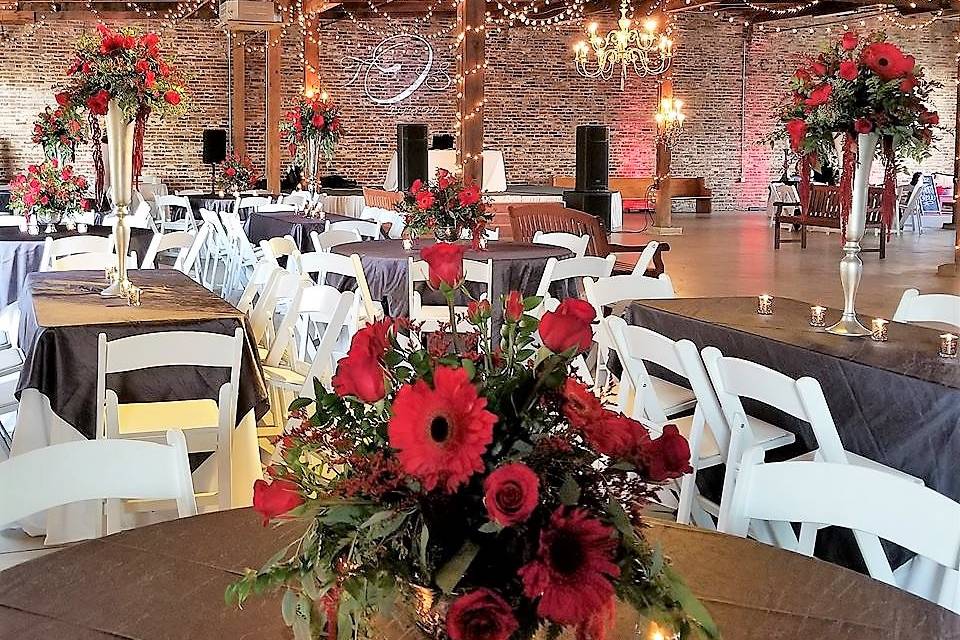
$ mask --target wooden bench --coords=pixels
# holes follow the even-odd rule
[[[653,203],[650,198],[653,181],[653,177],[610,177],[609,182],[610,190],[620,192],[623,202],[624,212],[648,211],[653,209]],[[712,191],[705,186],[704,178],[700,177],[670,177],[669,182],[671,200],[682,201],[694,201],[696,213],[700,215],[709,215],[712,210]],[[552,183],[554,187],[570,189],[575,188],[575,178],[568,176],[555,176]]]
[[[366,206],[371,207],[390,210],[394,209],[396,204],[402,201],[404,196],[403,192],[397,191],[389,191],[367,188],[363,188],[363,195]]]
[[[646,245],[622,245],[610,243],[605,231],[597,218],[590,214],[567,208],[558,203],[537,203],[522,205],[510,205],[509,212],[514,242],[531,242],[536,232],[564,232],[579,236],[586,234],[590,237],[586,252],[587,255],[604,257],[610,254],[633,253],[641,253]],[[667,243],[660,243],[646,274],[656,277],[665,271],[661,253],[671,249]],[[617,260],[614,269],[614,274],[632,273],[634,265],[627,261]]]
[[[788,209],[799,212],[800,208],[796,202],[774,202],[774,247],[777,251],[782,243],[801,243],[801,249],[806,248],[807,227],[841,229],[841,208],[839,194],[839,187],[826,185],[812,185],[810,194],[809,209],[806,216],[799,214],[785,214],[783,210]],[[866,218],[865,229],[879,229],[879,246],[875,248],[863,248],[861,252],[879,252],[879,259],[884,259],[887,229],[883,222],[881,211],[882,187],[869,187],[866,210]],[[781,224],[792,224],[800,228],[800,239],[785,240],[781,238]]]

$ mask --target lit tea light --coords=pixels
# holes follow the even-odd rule
[[[758,297],[757,313],[761,315],[773,315],[773,296],[767,294],[763,294]]]
[[[958,336],[951,333],[940,334],[940,349],[939,356],[947,358],[955,358],[958,354]]]
[[[825,326],[825,317],[826,307],[818,305],[810,306],[810,326],[817,327],[821,327]]]
[[[484,251],[487,249],[487,241],[486,237],[480,237],[478,240],[478,246],[479,250]]]
[[[874,341],[883,342],[888,340],[888,326],[889,322],[886,319],[876,318],[871,321],[871,337]]]

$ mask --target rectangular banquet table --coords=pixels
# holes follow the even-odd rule
[[[247,236],[251,243],[258,245],[260,241],[291,234],[297,244],[301,252],[311,252],[315,250],[310,239],[310,233],[315,231],[319,233],[324,231],[327,221],[332,222],[356,220],[352,217],[336,214],[326,213],[323,218],[306,216],[296,213],[272,212],[251,212],[244,225]]]
[[[243,314],[177,270],[130,271],[130,280],[143,289],[141,306],[133,307],[118,299],[102,298],[99,293],[105,285],[103,273],[86,271],[32,273],[27,279],[19,304],[21,312],[20,343],[27,355],[18,386],[20,408],[13,440],[12,456],[51,444],[96,437],[96,392],[98,337],[103,332],[111,339],[147,333],[170,331],[200,331],[230,335],[241,326],[247,337],[241,365],[238,411],[239,424],[233,441],[234,506],[250,505],[253,480],[261,475],[256,439],[256,420],[269,410],[268,396],[254,338]],[[118,393],[121,402],[144,402],[204,398],[217,399],[220,386],[230,380],[227,369],[177,366],[118,374]],[[47,525],[48,543],[86,537],[66,517],[57,526]],[[197,484],[208,481],[214,465],[207,460],[195,473]]]

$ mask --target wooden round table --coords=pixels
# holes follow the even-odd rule
[[[0,572],[0,640],[97,640],[120,637],[133,640],[209,638],[291,639],[292,635],[283,622],[277,595],[250,598],[241,610],[224,605],[223,590],[248,567],[258,568],[302,530],[298,524],[264,528],[253,510],[239,509],[160,524],[77,545]],[[833,638],[848,640],[929,640],[960,637],[960,616],[899,590],[843,568],[747,540],[669,523],[651,521],[647,537],[661,543],[680,573],[711,612],[727,640],[805,640]],[[628,640],[634,637],[626,614],[609,636],[613,640]]]

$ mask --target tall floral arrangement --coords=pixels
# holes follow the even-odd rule
[[[294,108],[287,112],[280,124],[281,134],[290,154],[302,163],[306,160],[307,146],[313,140],[328,161],[332,159],[343,132],[340,114],[340,105],[322,95],[311,95],[300,97]]]
[[[809,196],[810,168],[821,159],[833,155],[836,136],[840,136],[842,147],[841,198],[844,220],[849,211],[852,194],[852,180],[857,162],[857,134],[877,133],[885,165],[883,212],[888,229],[893,212],[898,157],[908,157],[919,161],[928,155],[939,120],[938,113],[929,107],[930,94],[940,85],[927,79],[912,55],[906,55],[880,32],[863,37],[852,31],[848,31],[816,56],[808,59],[790,78],[790,95],[780,108],[780,125],[773,137],[787,137],[793,151],[801,157],[801,196],[806,206]]]
[[[236,154],[231,153],[218,165],[217,178],[216,182],[219,189],[229,193],[241,191],[254,187],[259,177],[258,173],[249,158]]]
[[[33,143],[41,145],[47,158],[56,158],[62,161],[74,158],[75,151],[77,146],[86,143],[85,129],[77,109],[70,104],[68,99],[65,95],[57,94],[58,105],[56,108],[46,107],[44,111],[39,113],[34,123],[32,139]]]
[[[451,330],[462,319],[471,331],[433,333],[426,342],[411,321],[387,318],[359,330],[332,380],[332,392],[316,382],[316,399],[297,399],[290,410],[302,420],[280,442],[281,457],[254,486],[254,506],[266,523],[306,520],[306,533],[259,571],[251,570],[227,591],[227,600],[243,602],[251,593],[284,587],[283,613],[296,638],[390,638],[391,618],[412,620],[429,636],[454,640],[527,640],[540,632],[557,639],[566,627],[585,640],[604,639],[618,602],[632,607],[666,631],[665,637],[717,637],[714,624],[663,555],[644,539],[640,509],[657,484],[690,471],[689,445],[672,425],[655,440],[641,423],[605,408],[598,397],[571,373],[571,360],[591,346],[593,306],[571,298],[539,320],[527,313],[541,302],[512,291],[502,301],[503,326],[499,336],[490,335],[491,304],[488,300],[470,301],[465,318],[449,317]],[[463,245],[439,244],[422,249],[421,256],[429,265],[429,283],[449,299],[463,288]]]
[[[89,186],[87,179],[82,175],[75,173],[71,165],[61,165],[57,158],[51,158],[38,165],[30,165],[26,173],[15,176],[11,183],[10,208],[14,213],[25,216],[28,221],[36,220],[43,224],[60,222],[64,217],[71,218],[87,207],[87,201],[83,198]]]
[[[161,54],[159,37],[156,33],[144,32],[131,28],[112,30],[103,24],[97,24],[97,36],[85,35],[77,41],[74,59],[67,70],[68,80],[56,97],[60,105],[87,109],[89,116],[90,132],[96,170],[96,189],[98,198],[102,195],[104,170],[100,143],[102,136],[98,116],[104,116],[113,101],[122,111],[128,121],[135,122],[133,158],[134,180],[140,175],[143,163],[143,143],[147,121],[153,115],[167,118],[182,114],[186,107],[184,81],[171,63]]]
[[[457,239],[462,228],[471,230],[474,240],[482,237],[484,230],[493,217],[482,198],[479,186],[465,183],[446,169],[438,169],[434,180],[428,183],[418,179],[413,182],[409,191],[405,192],[403,198],[397,205],[397,210],[404,215],[406,226],[416,232],[432,231],[439,227],[453,228]]]

